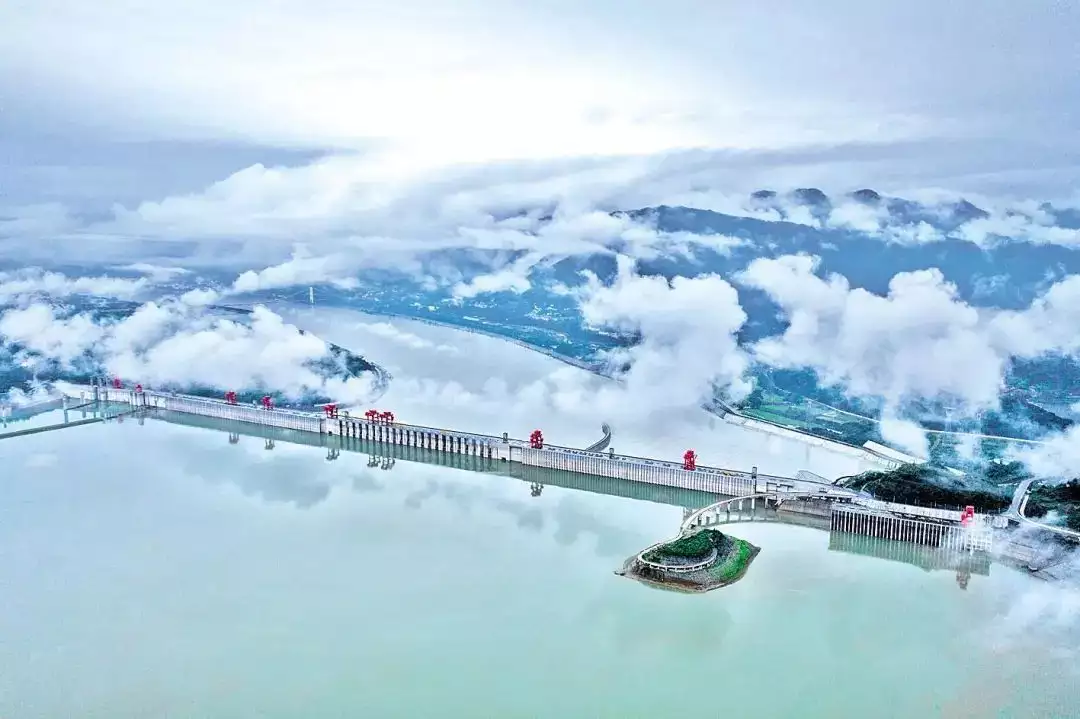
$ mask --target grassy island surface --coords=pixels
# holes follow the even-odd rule
[[[707,591],[730,584],[741,579],[760,550],[749,542],[722,533],[713,529],[705,529],[692,533],[684,534],[670,542],[659,544],[627,560],[619,574],[643,581],[651,586],[682,591]]]

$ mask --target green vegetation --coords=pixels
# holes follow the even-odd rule
[[[1065,516],[1065,525],[1074,530],[1080,531],[1080,480],[1075,479],[1066,483],[1055,485],[1038,485],[1033,488],[1025,509],[1025,516],[1032,518],[1038,518],[1046,516],[1050,511],[1057,511]]]
[[[712,566],[707,571],[710,577],[717,582],[729,583],[739,578],[748,568],[756,553],[756,548],[747,541],[736,538],[731,538],[731,546],[723,559]]]
[[[748,415],[770,422],[799,429],[818,436],[859,446],[870,440],[881,441],[879,426],[872,418],[880,417],[881,403],[866,399],[853,400],[838,387],[823,386],[819,377],[807,370],[785,370],[754,366],[755,388],[739,405],[739,409]],[[944,419],[944,408],[930,401],[915,409],[919,423],[927,429],[990,435],[1023,439],[1036,439],[1069,429],[1075,422],[1042,406],[1047,401],[1071,404],[1076,396],[1076,378],[1080,376],[1080,364],[1069,358],[1041,358],[1025,369],[1016,367],[1010,372],[1009,389],[1002,395],[1000,410]],[[954,465],[957,458],[954,454],[947,463]],[[945,439],[938,434],[933,440]],[[944,456],[944,448],[939,448],[939,453]],[[1001,454],[987,454],[986,458]]]
[[[956,478],[939,468],[929,465],[904,465],[895,470],[887,472],[867,472],[843,481],[844,486],[858,490],[865,490],[877,499],[917,505],[957,507],[971,505],[979,512],[988,513],[1001,512],[1009,506],[1013,492],[1020,482],[1032,476],[1020,462],[990,462],[977,467],[975,479],[986,489],[975,489],[965,486],[955,486]],[[1069,482],[1058,484],[1036,484],[1032,490],[1024,512],[1027,517],[1038,520],[1053,511],[1064,517],[1064,524],[1071,529],[1080,531],[1080,478]]]
[[[987,483],[997,486],[1016,485],[1031,476],[1024,465],[1020,462],[992,462],[987,464],[982,475]]]
[[[1011,492],[1005,488],[995,492],[948,486],[956,480],[940,469],[927,465],[908,464],[891,471],[873,471],[860,474],[845,481],[844,485],[852,489],[865,490],[879,500],[926,506],[945,506],[954,507],[972,505],[980,512],[997,512],[1007,508],[1011,500]]]
[[[661,561],[665,557],[675,557],[689,559],[705,559],[713,548],[719,550],[724,546],[725,535],[718,531],[709,529],[705,529],[697,533],[683,536],[669,543],[661,545],[644,556],[647,561]]]
[[[858,446],[870,440],[879,439],[877,425],[874,421],[846,413],[826,404],[781,390],[764,388],[759,384],[740,405],[740,410],[748,416],[800,430],[821,437]]]
[[[762,409],[744,410],[744,414],[755,419],[759,419],[776,424],[802,430],[810,430],[813,426],[802,421],[794,419],[784,414],[769,409],[763,408]],[[768,405],[765,407],[776,407],[773,405]]]

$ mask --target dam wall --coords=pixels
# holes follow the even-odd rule
[[[990,551],[993,547],[993,528],[990,522],[974,519],[968,524],[929,521],[905,516],[889,515],[854,505],[833,504],[831,518],[831,531],[918,544],[954,551],[966,550],[977,551]]]
[[[355,417],[342,413],[337,416],[244,404],[171,393],[96,386],[66,385],[61,391],[80,400],[127,404],[144,409],[180,413],[299,431],[351,440],[507,461],[527,466],[559,470],[594,476],[717,494],[735,495],[789,488],[801,482],[792,478],[728,469],[700,466],[688,470],[682,463],[616,454],[612,451],[594,451],[549,445],[535,447],[528,441],[492,435]]]

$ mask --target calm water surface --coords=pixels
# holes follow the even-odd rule
[[[142,427],[131,420],[0,441],[0,717],[671,717],[728,715],[742,717],[1080,717],[1075,596],[998,566],[959,590],[954,574],[828,550],[828,533],[780,524],[737,524],[730,531],[764,548],[745,581],[696,597],[656,591],[611,574],[624,557],[677,531],[682,508],[549,486],[532,498],[529,484],[509,478],[401,462],[389,470],[369,467],[366,455],[347,453],[327,462],[323,450],[243,437],[234,446],[219,432],[148,421]]]

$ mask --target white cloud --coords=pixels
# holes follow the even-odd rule
[[[1067,431],[1056,435],[1037,445],[1011,448],[1009,459],[1023,462],[1037,477],[1051,479],[1074,479],[1080,474],[1080,426],[1074,426]]]
[[[112,269],[131,272],[135,272],[146,275],[149,281],[155,283],[162,283],[192,274],[190,270],[180,267],[161,266],[143,262],[137,262],[129,264],[117,266]]]
[[[303,395],[305,388],[317,390],[343,401],[359,401],[371,394],[370,378],[325,379],[306,365],[326,357],[330,347],[315,335],[301,332],[264,307],[255,308],[249,324],[207,315],[179,303],[150,303],[140,306],[135,313],[117,322],[98,322],[88,314],[59,317],[51,307],[39,303],[0,314],[0,337],[19,344],[39,356],[68,364],[88,352],[99,359],[108,373],[148,386],[175,385],[204,385],[230,390],[266,385],[294,398]]]
[[[433,166],[404,154],[386,151],[328,156],[296,168],[255,165],[191,194],[148,200],[60,232],[25,232],[10,239],[10,253],[52,261],[58,254],[93,262],[98,254],[137,261],[126,266],[143,268],[152,282],[166,280],[153,266],[180,261],[187,266],[244,271],[239,288],[265,288],[325,281],[346,282],[364,268],[392,268],[417,273],[431,254],[454,248],[508,253],[525,252],[552,258],[601,252],[617,243],[621,252],[640,257],[685,254],[696,246],[727,252],[739,241],[722,234],[658,233],[654,227],[609,214],[611,210],[682,204],[765,221],[785,220],[822,228],[823,221],[782,193],[770,208],[749,201],[739,172],[747,160],[730,169],[718,153],[684,153],[652,157],[617,157]],[[947,235],[925,222],[889,216],[883,209],[846,200],[837,192],[832,213],[823,220],[826,227],[860,231],[886,241],[913,244],[945,240]],[[967,224],[951,235],[955,240],[988,243],[988,224],[1028,241],[1075,244],[1076,231],[1053,226],[1049,215],[1028,203],[988,205],[992,218]],[[945,208],[956,196],[930,198]],[[507,268],[501,265],[489,268],[493,274]]]
[[[1080,275],[1071,275],[1052,285],[1026,309],[1021,311],[1002,311],[993,315],[989,327],[995,343],[1005,348],[1009,354],[1021,357],[1035,357],[1045,353],[1057,351],[1074,354],[1080,349]]]
[[[496,293],[509,291],[520,295],[530,290],[532,286],[529,276],[531,271],[540,258],[534,254],[526,256],[501,269],[491,273],[479,275],[467,281],[456,283],[451,290],[454,299],[459,300],[475,297],[484,294]]]
[[[207,306],[220,300],[222,296],[218,291],[207,288],[196,288],[183,293],[178,299],[183,303],[195,307]]]
[[[962,239],[984,247],[1003,238],[1019,239],[1036,244],[1053,244],[1074,247],[1080,246],[1080,230],[1065,228],[1054,225],[1052,219],[1043,215],[1034,217],[1017,213],[994,214],[987,218],[978,218],[963,224],[955,233]]]
[[[246,271],[237,277],[230,290],[235,293],[244,293],[284,288],[305,284],[312,284],[328,282],[340,287],[356,287],[356,279],[347,275],[351,270],[355,272],[356,264],[341,255],[319,256],[311,256],[305,247],[297,247],[289,261],[257,271]]]
[[[471,298],[484,294],[496,293],[509,291],[518,294],[526,292],[532,287],[528,276],[529,268],[518,269],[517,265],[492,273],[478,276],[466,282],[459,283],[453,287],[452,294],[455,299],[464,299]]]
[[[141,294],[149,285],[148,280],[88,276],[72,278],[58,272],[45,272],[39,269],[29,269],[23,271],[7,273],[0,273],[0,302],[10,302],[21,297],[37,294],[44,294],[58,298],[81,294],[95,295],[125,299],[131,299]]]
[[[814,274],[818,259],[803,255],[754,260],[739,277],[744,284],[765,291],[780,307],[790,326],[781,335],[760,340],[754,349],[757,358],[776,367],[812,368],[825,383],[840,385],[853,395],[881,397],[893,408],[915,399],[954,398],[971,410],[996,406],[1009,357],[1035,357],[1051,351],[1076,352],[1080,347],[1080,276],[1071,276],[1054,285],[1023,311],[996,311],[972,307],[958,298],[956,288],[935,269],[899,273],[890,280],[888,295],[879,296],[859,288],[852,288],[844,276],[832,275],[824,279]]]
[[[848,453],[831,451],[823,442],[811,444],[731,425],[701,410],[695,394],[704,386],[701,377],[688,374],[699,371],[712,376],[720,367],[722,358],[710,357],[710,366],[690,364],[675,370],[659,384],[637,381],[619,384],[502,340],[401,318],[385,321],[350,309],[317,309],[314,314],[297,309],[285,314],[332,342],[361,351],[387,368],[395,376],[387,394],[379,400],[377,407],[394,411],[401,421],[434,426],[453,426],[464,430],[524,437],[539,427],[549,443],[585,447],[600,437],[600,423],[611,422],[616,452],[680,460],[686,448],[696,448],[705,464],[792,475],[801,468],[832,478],[876,467]],[[600,297],[604,317],[626,312],[618,307],[633,301],[628,290],[640,287],[634,283]],[[675,315],[677,302],[694,303],[686,298],[694,289],[656,289],[657,299]],[[458,352],[434,354],[431,347],[454,346]],[[661,365],[642,356],[652,369]],[[717,347],[721,342],[710,340],[706,349]]]
[[[981,322],[978,311],[959,300],[954,289],[936,269],[897,274],[890,282],[888,296],[882,297],[849,285],[846,279],[835,274],[824,280],[814,275],[817,259],[807,256],[785,256],[777,259],[755,259],[738,279],[747,285],[764,291],[778,304],[790,324],[782,335],[761,340],[754,349],[758,358],[776,367],[813,368],[825,383],[841,385],[855,395],[882,397],[895,407],[911,399],[952,395],[978,406],[995,406],[1001,389],[1005,358],[995,347]]]
[[[80,315],[64,320],[58,319],[52,308],[44,304],[36,303],[27,307],[9,310],[0,315],[0,336],[22,345],[32,351],[64,363],[69,363],[100,342],[107,332],[87,315]]]
[[[875,206],[858,202],[850,201],[841,203],[831,208],[828,220],[829,226],[846,229],[850,229],[871,234],[876,234],[881,231],[882,227],[889,223],[889,214],[887,208],[883,206]]]
[[[640,342],[627,350],[613,353],[614,362],[630,362],[630,367],[623,377],[629,392],[651,409],[690,408],[711,397],[714,382],[736,399],[745,396],[752,388],[745,376],[748,369],[748,357],[738,346],[735,336],[746,320],[735,289],[718,275],[705,275],[694,278],[677,277],[669,281],[660,277],[644,277],[635,273],[632,260],[624,255],[618,258],[618,274],[612,284],[604,285],[593,275],[587,275],[587,284],[579,292],[583,317],[586,324],[623,333],[639,334]]]
[[[916,423],[890,416],[883,416],[880,422],[879,428],[882,438],[887,442],[911,454],[916,457],[925,459],[929,457],[929,443],[926,432]]]
[[[946,239],[941,231],[924,221],[908,225],[892,225],[884,227],[881,234],[886,239],[900,244],[919,245]]]

